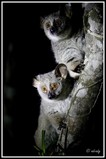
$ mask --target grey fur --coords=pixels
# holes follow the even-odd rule
[[[71,17],[71,15],[67,17],[67,15],[61,16],[60,15],[58,11],[55,16],[55,13],[49,15],[43,19],[42,27],[43,27],[45,34],[51,41],[52,50],[53,50],[56,62],[59,63],[63,63],[67,66],[71,77],[75,78],[79,77],[80,74],[75,72],[74,71],[78,65],[80,65],[84,60],[85,51],[84,53],[85,40],[83,36],[83,31],[79,31],[74,35],[72,36],[73,33],[71,32],[73,31],[71,25],[70,21]],[[57,18],[61,20],[61,24],[56,26],[55,22]],[[48,29],[46,26],[46,24],[49,22],[50,25]],[[52,34],[51,29],[54,28],[54,32]],[[70,6],[71,8],[71,5]]]
[[[46,147],[47,148],[52,142],[57,141],[58,135],[60,131],[58,129],[60,124],[63,120],[65,117],[70,106],[71,98],[70,94],[73,86],[74,85],[73,82],[74,82],[72,78],[67,74],[64,79],[63,77],[64,77],[61,73],[61,77],[56,77],[55,72],[57,71],[53,71],[42,75],[38,75],[36,80],[35,78],[34,81],[33,86],[37,88],[38,92],[41,97],[40,114],[38,121],[38,127],[35,133],[35,141],[37,146],[41,148],[41,144],[42,130],[44,130],[46,131],[45,135],[45,139]],[[56,95],[54,99],[48,99],[48,95],[45,95],[45,93],[43,93],[41,89],[42,85],[46,85],[48,88],[49,90],[50,83],[54,83],[52,82],[58,82],[60,83],[59,87],[61,88],[56,90],[56,91],[59,90],[59,92],[57,96]],[[71,141],[72,143],[72,138],[70,133],[68,136],[67,144],[68,146]],[[64,74],[66,75],[66,71],[67,71],[65,68]],[[63,144],[64,146],[64,143]]]

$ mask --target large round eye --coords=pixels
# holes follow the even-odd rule
[[[62,22],[61,19],[56,19],[55,22],[57,26],[61,26]]]
[[[51,83],[51,88],[52,90],[56,90],[57,89],[59,84],[57,83]]]
[[[45,23],[46,28],[49,29],[51,27],[51,23],[49,21]]]
[[[46,92],[48,91],[46,86],[42,86],[41,88],[44,93],[48,93]]]

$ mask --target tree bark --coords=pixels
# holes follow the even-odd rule
[[[97,4],[92,7],[89,3],[89,5],[88,9],[85,9],[83,20],[84,24],[85,36],[86,43],[85,50],[85,67],[83,71],[82,72],[80,77],[76,83],[74,88],[71,94],[72,98],[70,108],[67,114],[66,121],[69,126],[70,123],[70,129],[68,130],[72,136],[72,142],[79,136],[80,136],[84,129],[87,121],[92,110],[95,105],[96,105],[97,99],[99,95],[102,88],[103,70],[103,25],[102,23],[103,19],[103,15],[102,13],[103,9],[101,5]]]

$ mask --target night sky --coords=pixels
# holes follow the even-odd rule
[[[54,57],[51,48],[50,42],[44,34],[44,33],[40,26],[40,17],[50,13],[53,11],[58,10],[59,5],[57,4],[29,3],[25,4],[19,3],[21,4],[15,3],[13,4],[5,3],[3,5],[3,76],[4,86],[3,84],[4,92],[4,100],[3,105],[4,115],[3,113],[4,118],[3,140],[3,155],[9,156],[17,156],[21,155],[26,156],[37,155],[36,151],[34,148],[34,138],[33,138],[37,125],[37,121],[39,113],[40,98],[35,88],[32,87],[32,81],[33,77],[39,74],[48,72],[54,69],[56,65]],[[81,153],[83,155],[87,155],[83,150],[86,148],[92,147],[92,149],[100,149],[102,154],[102,110],[103,94],[101,93],[96,107],[92,110],[91,117],[88,123],[88,129],[85,135],[84,141],[82,145],[72,150],[72,154],[77,155]],[[8,90],[7,92],[8,87],[13,88],[14,92],[12,97],[8,97]],[[9,116],[9,118],[12,122],[9,123],[7,116]],[[90,125],[92,121],[92,126]]]

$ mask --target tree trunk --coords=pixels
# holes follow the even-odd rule
[[[103,9],[101,5],[99,4],[92,7],[90,3],[88,9],[85,9],[83,20],[84,24],[85,36],[86,43],[85,50],[85,67],[83,71],[82,72],[80,77],[76,83],[71,95],[72,97],[70,108],[67,114],[67,118],[66,119],[67,123],[71,125],[71,127],[68,131],[71,133],[72,137],[72,142],[79,136],[80,136],[84,129],[87,121],[92,110],[92,109],[96,104],[97,99],[100,93],[102,87],[103,71],[103,27],[102,20],[103,16],[102,13]]]

